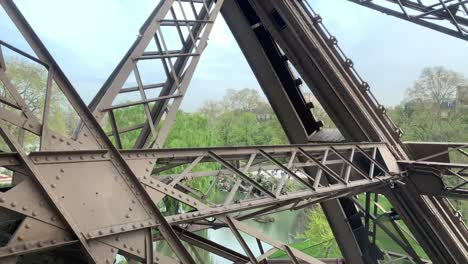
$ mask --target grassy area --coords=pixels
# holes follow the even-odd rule
[[[309,255],[316,257],[316,258],[341,257],[341,255],[340,251],[336,248],[332,248],[327,255],[327,251],[328,250],[324,249],[323,244],[318,244],[313,245],[308,241],[302,241],[304,242],[293,243],[289,245],[289,246],[299,250]],[[269,258],[276,259],[284,258],[288,256],[286,252],[284,251],[278,251]],[[325,241],[324,244],[331,242],[329,241]]]

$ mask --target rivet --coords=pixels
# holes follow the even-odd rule
[[[57,186],[55,184],[51,184],[51,188],[55,188]]]
[[[125,227],[121,227],[121,231],[125,231]]]
[[[131,226],[134,228],[138,227],[134,224]]]
[[[27,209],[27,206],[23,206],[22,210],[25,211],[27,211],[28,207]]]
[[[26,244],[23,246],[24,250],[28,250],[28,245]]]
[[[57,240],[51,240],[51,244],[56,244],[57,242]]]
[[[61,177],[58,175],[56,177],[57,180],[60,180]]]
[[[129,209],[129,211],[132,211],[133,210],[130,206]]]
[[[130,251],[134,251],[134,248],[132,247],[130,247]]]
[[[87,137],[89,135],[86,133],[84,133],[84,136]]]
[[[51,219],[53,222],[56,221],[56,217],[54,216],[52,217],[51,218]]]
[[[54,135],[51,136],[53,137],[51,138],[56,139],[56,136]]]
[[[115,251],[115,249],[113,248],[111,248],[111,252],[114,253]]]
[[[82,156],[79,157],[81,158],[79,159],[84,160],[84,157]]]
[[[114,229],[112,228],[110,228],[110,233],[114,233]]]
[[[43,245],[43,244],[40,240],[37,244],[38,247],[42,247]]]
[[[11,207],[16,207],[16,203],[14,202],[12,202],[11,205]]]
[[[127,244],[124,244],[123,247],[126,248],[127,248]]]
[[[8,250],[12,253],[16,251],[12,248],[11,248]]]
[[[127,213],[126,218],[130,218],[130,214],[128,214]]]
[[[138,248],[137,251],[137,253],[140,253],[141,252]]]
[[[62,169],[61,167],[60,172],[62,172],[63,174],[64,170],[63,167]]]
[[[32,216],[37,216],[36,212],[32,212]]]
[[[71,145],[71,143],[67,141],[66,143],[67,145]]]
[[[139,225],[142,227],[144,227],[144,224],[142,223]]]
[[[103,235],[103,233],[100,229],[98,232],[99,235]]]
[[[22,236],[18,236],[17,240],[20,241],[24,240],[23,239],[23,237]]]
[[[60,142],[64,142],[64,139],[62,138],[59,139]]]
[[[147,168],[146,171],[147,172],[151,171]]]
[[[0,203],[4,203],[6,201],[3,197],[1,198],[0,199]]]
[[[28,225],[27,223],[25,226],[26,229],[29,229],[30,227],[29,223]]]

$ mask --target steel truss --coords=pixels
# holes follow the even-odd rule
[[[367,1],[363,0],[346,0],[374,10],[423,26],[463,40],[468,40],[468,1],[462,0],[371,0]]]
[[[415,144],[402,144],[399,140],[400,132],[387,116],[353,66],[323,25],[319,16],[304,2],[287,1],[197,0],[166,0],[160,2],[143,26],[137,39],[88,108],[82,101],[60,68],[11,0],[0,0],[1,5],[29,45],[29,49],[20,49],[0,39],[0,86],[3,90],[0,100],[1,167],[12,175],[12,185],[0,191],[0,263],[32,263],[36,261],[59,263],[113,263],[120,254],[133,263],[202,263],[192,248],[198,248],[237,263],[325,263],[271,238],[246,225],[243,220],[286,210],[298,210],[321,202],[347,263],[376,263],[385,257],[407,259],[415,263],[424,263],[408,240],[417,240],[432,260],[438,263],[464,263],[467,257],[466,228],[444,197],[466,198],[466,165],[451,163],[447,154],[452,150],[466,156],[466,144],[443,145],[425,144],[421,149]],[[224,16],[281,122],[291,142],[297,145],[184,149],[161,149],[204,49],[214,22],[220,12]],[[43,67],[48,79],[44,88],[45,107],[37,114],[25,100],[9,73],[7,52]],[[361,143],[308,144],[320,129],[320,122],[314,118],[299,89],[300,82],[294,79],[293,66],[315,93],[348,141]],[[49,124],[54,90],[62,94],[80,121],[73,133],[58,132]],[[228,228],[245,251],[239,253],[193,233],[207,228]],[[114,113],[120,109],[140,106],[146,122],[127,127],[117,123]],[[403,256],[380,250],[375,243],[378,227],[408,254]],[[139,65],[147,61],[160,64],[165,80],[155,83],[144,77]],[[408,226],[409,231],[378,203],[381,193],[387,197]],[[138,138],[131,146],[135,150],[123,150],[122,135],[137,130]],[[169,258],[154,250],[153,243],[167,242],[175,254]],[[255,255],[240,233],[257,239],[261,255]],[[38,139],[38,148],[30,153],[23,144],[26,136]],[[172,212],[162,205],[163,199],[178,201],[180,211]],[[200,177],[211,181],[209,189],[200,189],[192,183]],[[221,200],[212,198],[213,187],[224,188],[226,195]],[[140,97],[132,101],[118,102],[118,95],[135,93]],[[289,259],[273,261],[268,258],[281,249]],[[106,134],[100,126],[106,116],[112,130]],[[166,29],[174,31],[180,44],[172,43]],[[389,216],[392,229],[378,221]],[[429,180],[430,189],[419,188],[420,183]],[[365,192],[364,205],[355,197]],[[137,86],[126,86],[132,75]],[[148,91],[158,90],[156,98],[148,96]]]

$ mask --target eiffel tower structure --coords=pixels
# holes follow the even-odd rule
[[[468,263],[468,232],[461,215],[452,206],[448,198],[468,199],[468,164],[450,161],[453,153],[467,158],[468,143],[428,142],[401,142],[401,133],[372,94],[369,86],[354,69],[352,60],[343,53],[336,38],[325,28],[320,17],[305,0],[161,0],[142,26],[135,41],[89,105],[84,103],[65,74],[12,0],[0,0],[3,12],[19,31],[28,47],[13,46],[10,39],[0,38],[0,127],[1,145],[0,162],[2,172],[12,176],[12,183],[0,190],[0,263],[115,263],[124,258],[130,263],[204,263],[195,252],[204,251],[234,263],[420,263]],[[163,147],[207,43],[214,24],[220,16],[224,18],[289,139],[291,145],[168,149]],[[279,212],[304,208],[319,203],[325,214],[343,257],[338,260],[318,259],[268,236],[249,226],[244,220]],[[468,0],[340,0],[336,4],[347,1],[468,41]],[[41,68],[47,79],[40,97],[45,103],[39,111],[26,98],[10,74],[7,53],[20,57]],[[314,115],[314,107],[303,98],[301,84],[309,88],[337,127],[335,131],[326,130]],[[54,104],[59,96],[69,108],[58,115],[77,115],[76,129],[64,132],[49,122],[57,112]],[[198,231],[226,228],[236,239],[244,251],[237,252],[218,241],[212,241],[199,235]],[[141,123],[123,127],[115,116],[120,109],[141,108]],[[390,252],[376,243],[377,232],[384,232],[405,254]],[[282,171],[282,176],[271,186],[264,185],[255,175],[260,171]],[[232,183],[223,200],[209,200],[210,193],[220,181]],[[157,83],[143,74],[140,69],[144,62],[163,69]],[[162,199],[170,199],[184,205],[185,210],[174,213],[164,213]],[[211,179],[210,188],[200,189],[192,183],[194,179]],[[391,203],[392,211],[387,213],[378,203],[384,199]],[[37,149],[24,144],[24,137],[35,138]],[[130,133],[134,135],[130,150],[122,148]],[[157,250],[159,244],[165,244],[172,254],[165,254]],[[200,170],[203,164],[216,164],[216,170]],[[139,95],[131,100],[117,100],[131,93]],[[246,236],[255,239],[257,247],[253,247],[246,242]],[[271,258],[277,252],[284,252],[285,259]],[[416,243],[427,255],[422,257],[415,248]],[[378,220],[383,217],[391,219],[386,224]],[[128,86],[130,78],[137,85]]]

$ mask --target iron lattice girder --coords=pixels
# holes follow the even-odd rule
[[[399,160],[398,162],[402,168],[408,172],[416,182],[416,186],[422,186],[420,192],[432,195],[443,196],[458,199],[468,199],[468,165],[466,161],[468,160],[468,144],[464,143],[445,143],[423,142],[409,142],[407,143],[415,157],[415,161]],[[458,156],[459,163],[450,162],[450,156]],[[426,184],[420,185],[417,183],[426,180]],[[433,187],[428,182],[432,177]]]
[[[365,7],[376,10],[395,17],[438,31],[451,36],[465,40],[468,40],[468,1],[464,0],[379,0],[365,1],[359,0],[346,0]]]
[[[322,201],[353,195],[368,190],[391,185],[392,181],[400,180],[403,176],[397,170],[396,161],[388,156],[386,144],[360,144],[358,148],[367,153],[378,153],[371,160],[364,155],[354,159],[345,161],[345,155],[357,150],[357,145],[326,145],[276,146],[233,148],[158,150],[145,150],[125,151],[121,153],[157,206],[166,195],[194,208],[194,211],[165,217],[170,224],[195,224],[209,217],[223,217],[228,214],[236,212],[240,213],[254,209],[263,209],[276,205],[269,210],[259,210],[257,215],[291,209],[296,209]],[[133,202],[122,193],[122,202],[127,202],[132,210],[127,213],[132,216],[105,218],[110,212],[99,205],[113,203],[127,210],[111,193],[115,193],[117,186],[108,181],[104,189],[102,180],[108,176],[115,175],[114,168],[101,165],[109,164],[112,157],[107,150],[91,151],[40,152],[30,154],[28,158],[37,171],[48,172],[43,184],[50,187],[55,196],[63,198],[60,202],[73,217],[88,244],[93,241],[107,242],[125,234],[140,237],[140,242],[148,234],[144,231],[153,228],[160,228],[160,224],[145,217],[138,221],[130,220],[139,215],[145,215],[144,211],[138,212],[138,205]],[[305,186],[285,192],[280,191],[278,196],[271,197],[255,192],[255,185],[247,185],[247,181],[242,183],[243,190],[248,190],[249,197],[229,203],[213,204],[204,200],[185,189],[184,183],[192,178],[190,171],[184,171],[182,180],[173,187],[165,183],[170,179],[174,179],[176,175],[151,175],[152,168],[173,162],[180,164],[189,164],[197,159],[200,163],[211,163],[215,161],[223,163],[251,164],[250,168],[240,168],[246,176],[260,183],[251,173],[264,166],[266,171],[290,169],[303,178],[316,178],[320,170],[333,170],[343,179],[349,179],[344,183],[338,182],[328,185],[319,185],[315,191]],[[32,250],[37,251],[49,250],[66,245],[84,243],[75,240],[64,223],[44,198],[30,179],[31,172],[24,165],[17,153],[2,153],[0,160],[1,165],[19,173],[26,173],[27,177],[17,179],[18,183],[11,189],[0,195],[0,207],[24,216],[29,221],[40,221],[61,235],[39,243],[36,236],[29,239],[24,237],[12,244],[0,249],[0,256],[7,257],[24,254]],[[346,169],[363,164],[373,165],[377,168],[367,178],[356,172],[349,176]],[[322,161],[325,153],[330,153],[326,161],[320,165],[312,161],[300,162],[301,151]],[[63,201],[69,199],[76,205],[76,201],[82,201],[87,213],[83,215],[73,214],[78,207]],[[95,179],[96,188],[90,187],[83,188],[77,180],[87,184],[90,179],[82,178],[88,175]],[[219,170],[216,177],[234,178],[235,173],[229,170]],[[317,175],[306,175],[300,170],[305,167],[316,168]],[[93,194],[95,188],[99,201],[81,197]],[[90,226],[87,220],[91,211],[97,220]],[[270,192],[275,193],[276,184],[268,187]],[[105,224],[105,228],[92,227],[94,223],[98,225]],[[280,161],[280,165],[275,163],[265,164],[271,160]],[[327,151],[333,147],[340,155]],[[216,158],[209,157],[208,152],[216,153]],[[245,214],[240,214],[237,218],[246,219]],[[96,174],[88,173],[89,168],[95,170]],[[135,254],[134,257],[141,258],[142,254]],[[270,160],[261,155],[269,154]],[[285,178],[283,177],[277,179],[277,183]],[[256,216],[250,213],[247,218]],[[214,177],[209,172],[207,177]],[[257,158],[251,159],[254,154]]]

